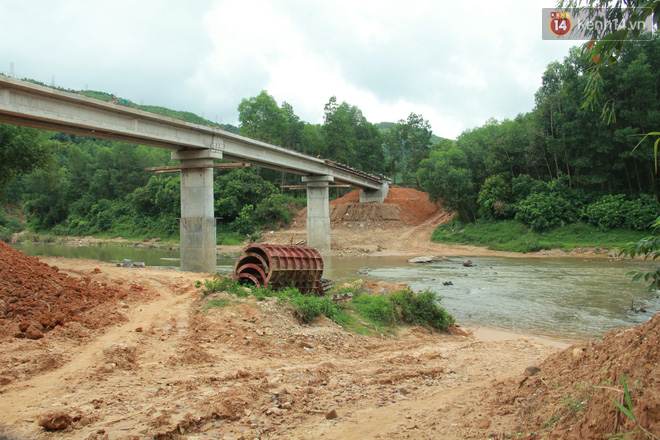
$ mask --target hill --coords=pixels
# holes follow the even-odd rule
[[[235,133],[240,134],[239,128],[229,124],[219,124],[199,116],[193,112],[174,110],[161,106],[145,105],[141,105],[107,92],[88,90],[76,90],[59,87],[53,87],[39,81],[25,78],[21,80],[71,93],[74,93],[107,102],[112,102],[123,106],[137,109],[156,114],[196,124],[219,128],[228,131]]]

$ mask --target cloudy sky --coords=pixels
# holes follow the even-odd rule
[[[408,0],[190,0],[186,1],[164,0],[50,0],[0,1],[0,73],[26,77],[67,88],[101,90],[140,103],[165,106],[177,110],[187,110],[224,123],[238,124],[237,104],[265,89],[281,104],[285,100],[305,122],[322,123],[324,106],[331,96],[359,107],[370,122],[405,120],[412,111],[425,116],[438,136],[454,138],[465,130],[483,124],[490,116],[500,120],[531,110],[546,65],[567,55],[572,42],[542,41],[541,9],[555,6],[555,0],[478,1]]]

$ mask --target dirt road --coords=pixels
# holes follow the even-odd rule
[[[105,313],[121,313],[124,320],[94,330],[74,321],[56,327],[39,340],[18,339],[7,334],[0,344],[0,427],[6,435],[21,439],[246,439],[491,438],[509,431],[514,423],[511,416],[498,414],[498,408],[485,404],[495,381],[509,377],[522,378],[523,370],[559,349],[551,343],[511,335],[486,341],[472,336],[455,336],[433,333],[419,328],[407,329],[395,337],[365,336],[347,333],[326,318],[304,327],[274,301],[258,302],[220,296],[203,300],[194,285],[201,275],[168,270],[121,268],[95,261],[43,258],[45,262],[74,278],[90,279],[91,285],[119,286],[135,293],[103,305]],[[229,302],[223,307],[203,310],[209,300]]]

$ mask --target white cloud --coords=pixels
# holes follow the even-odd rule
[[[541,41],[541,8],[548,5],[538,0],[523,3],[509,0],[494,3],[473,0],[469,2],[342,0],[320,2],[300,0],[190,1],[161,0],[100,2],[76,0],[57,1],[34,0],[27,2],[0,2],[0,71],[7,73],[12,62],[18,77],[28,77],[49,83],[53,77],[63,87],[103,90],[139,102],[192,111],[226,123],[237,123],[237,104],[265,89],[279,102],[288,101],[303,120],[316,123],[322,121],[324,106],[332,95],[359,107],[370,122],[403,120],[412,112],[424,115],[439,136],[456,137],[463,130],[482,124],[488,117],[509,118],[532,109],[534,92],[538,89],[546,65],[567,55],[570,42]]]

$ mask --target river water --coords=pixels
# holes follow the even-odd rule
[[[533,258],[469,257],[477,266],[462,267],[463,256],[452,258],[448,261],[426,264],[410,264],[405,257],[365,257],[324,257],[324,277],[340,282],[362,279],[390,282],[407,282],[415,291],[430,289],[438,292],[442,298],[441,303],[462,325],[494,327],[523,333],[547,336],[568,341],[597,339],[611,329],[638,324],[646,321],[660,310],[659,292],[648,292],[644,283],[632,283],[626,273],[632,270],[648,271],[656,266],[648,262],[612,261],[602,258]],[[41,255],[93,259],[110,262],[120,262],[127,259],[153,266],[179,269],[179,250],[147,249],[124,247],[74,247],[58,245],[33,245],[13,244],[28,255]],[[218,272],[231,273],[237,256],[218,257]],[[631,299],[635,308],[645,308],[646,312],[637,313],[630,311]],[[443,281],[450,281],[453,285],[443,285]]]

